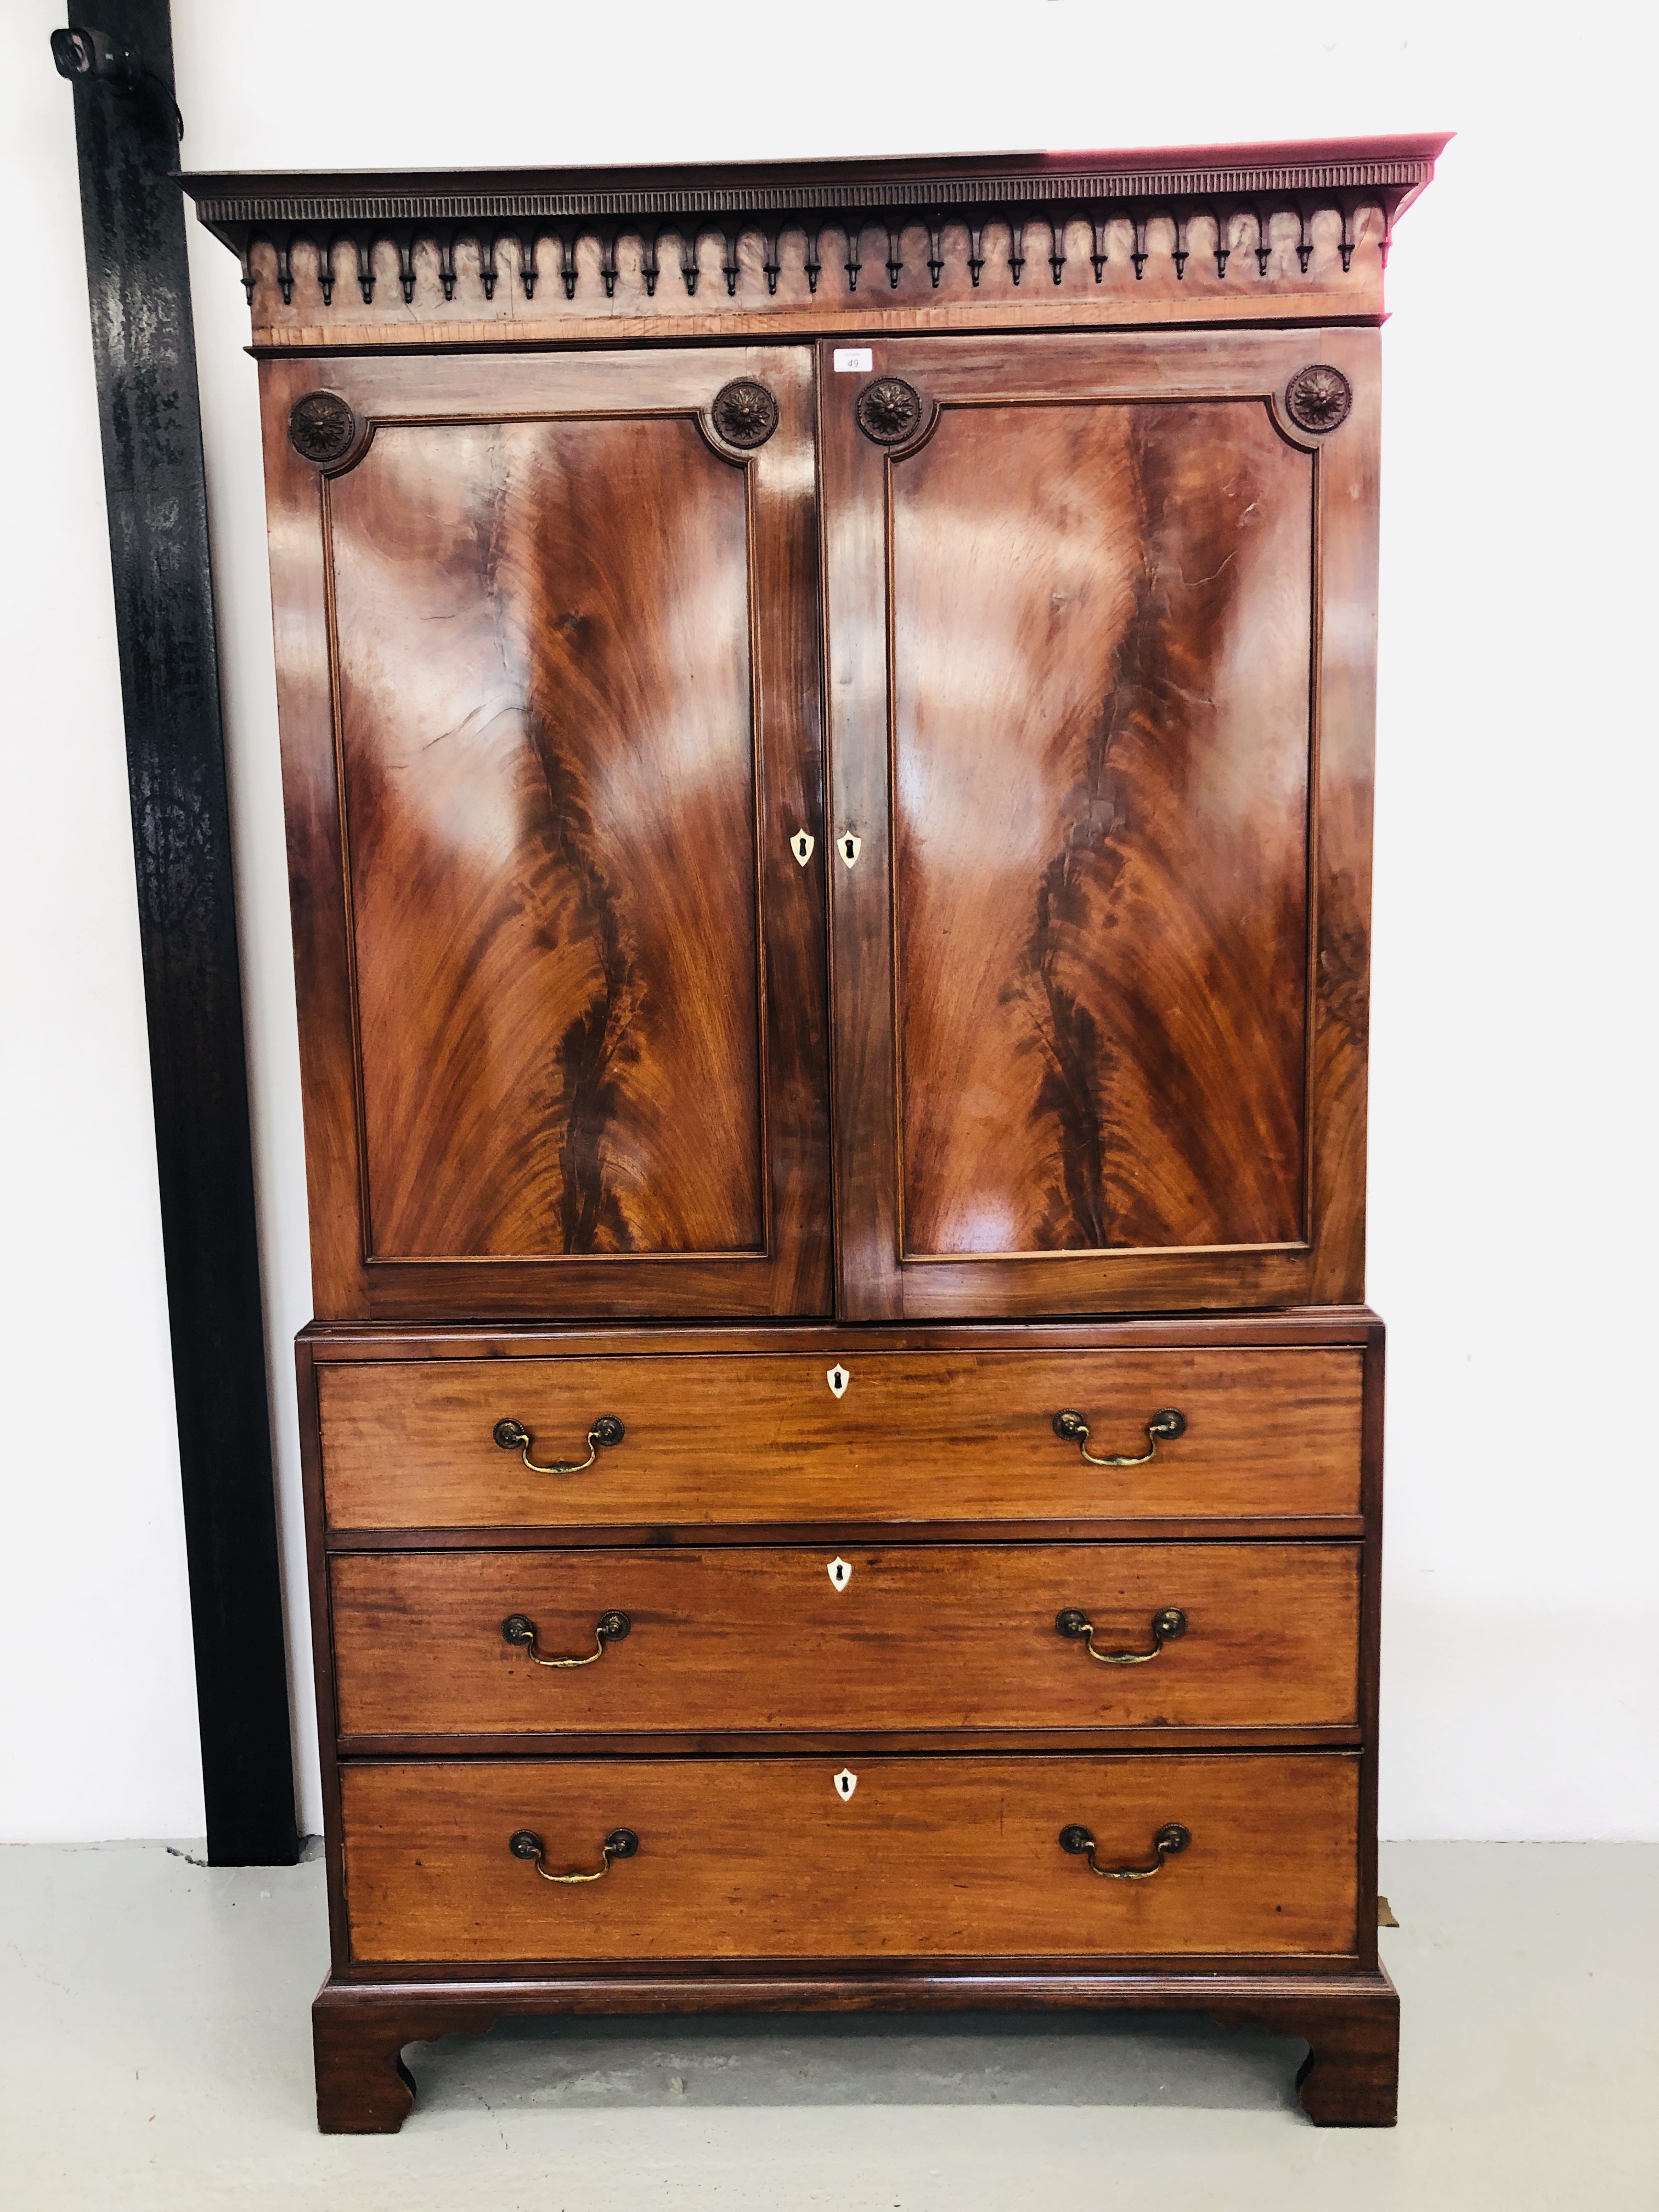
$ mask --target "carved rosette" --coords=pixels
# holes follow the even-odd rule
[[[738,379],[726,385],[716,396],[710,411],[714,430],[726,444],[742,450],[758,448],[770,438],[778,426],[779,410],[776,398],[769,387],[756,380]]]
[[[904,442],[915,434],[922,420],[922,404],[918,393],[908,382],[895,377],[881,377],[865,387],[859,396],[854,412],[859,427],[866,436],[880,446],[896,446]]]
[[[328,466],[341,460],[352,450],[359,434],[359,424],[352,407],[341,395],[327,390],[319,390],[304,396],[294,404],[289,416],[289,441],[301,458],[318,466]]]
[[[1346,420],[1352,405],[1352,389],[1349,380],[1339,368],[1328,364],[1316,363],[1301,369],[1291,380],[1285,393],[1285,409],[1291,420],[1304,431],[1321,434],[1335,429]]]

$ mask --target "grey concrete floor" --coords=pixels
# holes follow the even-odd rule
[[[711,2021],[687,2023],[521,2023],[410,2051],[421,2094],[399,2137],[325,2140],[313,2131],[307,2005],[326,1965],[321,1867],[211,1872],[161,1846],[0,1849],[0,2200],[9,2212],[192,2212],[200,2206],[343,2212],[1025,2212],[1025,2208],[1191,2212],[1372,2212],[1372,2207],[1464,2212],[1656,2212],[1659,2200],[1659,1846],[1419,1844],[1384,1847],[1382,1882],[1402,1925],[1382,1938],[1404,2006],[1401,2126],[1387,2133],[1314,2130],[1291,2090],[1300,2044],[1164,2018]]]

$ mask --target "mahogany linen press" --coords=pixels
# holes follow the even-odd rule
[[[1179,2008],[1305,2037],[1301,2101],[1320,2123],[1384,2125],[1395,2118],[1398,2003],[1376,1956],[1375,1866],[1382,1326],[1364,1304],[1366,1054],[1382,279],[1390,237],[1443,140],[628,171],[189,177],[202,220],[240,255],[260,371],[317,1316],[298,1342],[333,1954],[313,2014],[321,2126],[395,2130],[414,2094],[402,2046],[515,2014],[982,2007]]]

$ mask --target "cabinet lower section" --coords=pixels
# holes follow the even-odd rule
[[[335,1968],[316,2009],[319,2119],[331,2130],[396,2128],[412,2094],[402,2045],[518,2013],[999,2006],[1175,2007],[1306,2037],[1302,2102],[1322,2123],[1383,2125],[1393,2118],[1397,2006],[1376,1957],[1375,1810],[1382,1330],[1369,1313],[1334,1312],[1019,1328],[308,1332],[300,1351]]]

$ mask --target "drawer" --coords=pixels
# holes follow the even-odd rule
[[[1358,1765],[1351,1753],[1150,1753],[1129,1756],[771,1759],[637,1759],[349,1765],[342,1771],[345,1879],[353,1955],[359,1961],[655,1960],[665,1960],[1356,1954]],[[1097,1878],[1088,1858],[1061,1848],[1062,1830],[1091,1833],[1100,1869],[1158,1870],[1139,1881]],[[606,1866],[604,1841],[623,1830],[637,1839],[634,1856],[611,1858],[603,1878],[571,1885],[542,1878]],[[1154,1840],[1172,1823],[1188,1832],[1187,1848],[1161,1859]],[[514,1837],[538,1838],[541,1859],[514,1856]]]
[[[318,1378],[327,1515],[333,1530],[489,1527],[602,1527],[1345,1516],[1359,1511],[1361,1354],[1352,1348],[981,1352],[654,1355],[321,1364]],[[1185,1430],[1138,1466],[1093,1466],[1053,1425],[1059,1412],[1083,1415],[1092,1455],[1128,1458],[1148,1451],[1148,1423],[1167,1408],[1182,1413]],[[526,1431],[536,1462],[593,1461],[579,1474],[537,1474],[494,1437],[504,1419]],[[621,1440],[590,1448],[588,1436],[604,1415],[622,1423]]]
[[[343,1735],[1353,1725],[1358,1722],[1358,1547],[1344,1543],[957,1546],[335,1553],[330,1565],[338,1721]],[[508,1638],[505,1623],[545,1661],[591,1656],[591,1663],[554,1668]],[[1092,1639],[1056,1628],[1072,1611],[1093,1625]],[[1139,1664],[1097,1660],[1095,1652],[1156,1654]],[[627,1632],[596,1633],[605,1617],[622,1615]],[[1184,1614],[1184,1627],[1153,1626],[1169,1608]]]

